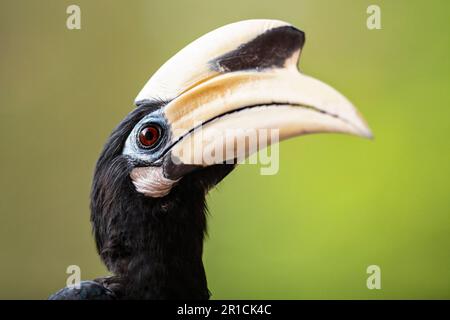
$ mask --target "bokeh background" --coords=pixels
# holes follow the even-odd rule
[[[209,236],[205,246],[204,261],[213,298],[361,299],[450,298],[450,257],[449,142],[450,126],[449,1],[312,0],[274,1],[253,0],[201,1],[119,1],[1,0],[0,8],[0,299],[43,299],[66,284],[66,266],[74,264],[81,266],[83,279],[91,279],[107,273],[96,253],[89,223],[88,197],[94,164],[105,140],[114,126],[133,108],[133,99],[152,73],[173,54],[198,36],[227,23],[250,18],[273,18],[289,21],[306,32],[307,40],[300,64],[301,70],[334,86],[353,101],[371,125],[376,137],[371,141],[340,135],[314,135],[283,142],[280,147],[280,172],[274,176],[260,176],[258,166],[241,166],[210,194]],[[71,3],[81,6],[82,30],[66,29],[66,9]],[[366,9],[371,3],[381,6],[382,30],[368,30]],[[366,268],[373,264],[380,265],[382,274],[382,290],[368,290]]]

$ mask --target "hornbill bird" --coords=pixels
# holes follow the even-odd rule
[[[233,170],[238,153],[235,141],[241,139],[243,130],[277,129],[281,140],[309,133],[329,132],[344,133],[370,138],[370,130],[353,105],[341,94],[326,84],[299,72],[297,65],[305,39],[304,33],[286,22],[274,20],[248,20],[226,25],[205,35],[188,45],[169,60],[153,75],[135,99],[136,106],[113,131],[106,143],[96,165],[91,192],[91,222],[98,252],[112,275],[92,281],[84,281],[77,287],[65,287],[49,299],[208,299],[210,295],[202,261],[203,242],[206,228],[206,193]],[[231,152],[217,152],[213,163],[192,155],[211,152],[212,145]],[[257,143],[253,151],[246,145],[246,156],[269,144]],[[222,139],[218,133],[225,131],[229,139]]]

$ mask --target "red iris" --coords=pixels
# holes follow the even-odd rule
[[[141,144],[145,147],[150,147],[154,145],[158,140],[160,136],[160,132],[158,128],[155,126],[148,126],[144,128],[143,128],[139,134],[139,140]]]

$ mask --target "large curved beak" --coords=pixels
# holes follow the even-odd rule
[[[164,113],[171,126],[174,142],[170,150],[172,162],[179,164],[203,166],[236,160],[240,161],[255,152],[273,143],[304,134],[325,132],[346,133],[367,138],[372,137],[371,131],[351,103],[341,94],[329,86],[313,78],[301,74],[294,70],[280,70],[253,71],[230,73],[213,78],[191,89],[165,107]],[[245,148],[238,148],[244,144]]]
[[[352,104],[340,93],[325,83],[300,73],[296,67],[304,40],[304,33],[285,23],[271,20],[250,20],[227,26],[212,32],[184,49],[154,76],[156,80],[150,80],[136,100],[141,101],[152,97],[151,92],[161,91],[161,82],[168,84],[175,77],[175,86],[164,85],[168,96],[175,96],[162,110],[171,130],[171,143],[165,152],[164,175],[170,179],[177,179],[194,167],[202,167],[214,164],[240,160],[273,143],[304,134],[326,132],[346,133],[367,138],[372,137],[370,129]],[[228,40],[224,35],[232,35]]]

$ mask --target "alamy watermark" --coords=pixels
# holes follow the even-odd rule
[[[69,5],[66,10],[66,12],[69,16],[67,17],[66,24],[67,29],[72,30],[77,30],[81,29],[81,10],[79,6],[77,5]]]
[[[381,8],[377,5],[369,5],[366,11],[369,16],[368,16],[366,21],[366,25],[369,30],[378,30],[382,29],[381,22]]]
[[[371,275],[367,278],[366,285],[369,290],[377,289],[381,289],[381,268],[377,265],[369,265],[366,270],[367,274]]]
[[[69,265],[66,270],[66,273],[70,275],[67,278],[66,283],[67,287],[72,287],[78,289],[80,289],[81,285],[81,270],[79,266],[77,265]]]

